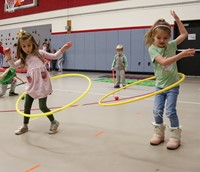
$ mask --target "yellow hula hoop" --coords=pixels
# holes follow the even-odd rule
[[[137,97],[134,98],[126,101],[114,103],[107,104],[109,103],[103,103],[103,100],[110,96],[111,95],[120,91],[131,86],[141,83],[145,81],[154,79],[156,78],[155,76],[144,79],[133,83],[126,86],[113,91],[102,97],[98,102],[99,105],[104,106],[116,106],[125,104],[138,101],[140,100],[154,96],[164,92],[172,88],[177,86],[182,82],[184,81],[185,77],[185,75],[181,73],[178,74],[181,76],[181,79],[179,80],[175,83],[165,88],[164,88],[161,90],[151,93],[141,96]]]
[[[20,111],[18,107],[20,102],[25,95],[26,93],[25,91],[18,99],[16,103],[16,111],[23,116],[30,117],[40,117],[50,115],[56,113],[65,109],[73,105],[79,101],[86,96],[86,95],[89,91],[91,87],[92,83],[90,78],[84,75],[80,74],[62,74],[64,75],[60,75],[52,77],[51,76],[51,80],[59,79],[60,78],[72,76],[85,78],[86,79],[88,80],[88,86],[86,90],[85,90],[83,94],[70,103],[66,105],[65,105],[62,107],[56,109],[49,112],[37,114],[26,114]]]

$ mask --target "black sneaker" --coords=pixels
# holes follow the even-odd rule
[[[20,94],[13,92],[9,92],[9,96],[18,96]]]
[[[115,85],[114,88],[120,88],[120,86],[119,85]]]

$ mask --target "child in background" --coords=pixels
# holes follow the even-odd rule
[[[62,72],[63,68],[64,59],[64,55],[62,53],[62,55],[58,57],[57,64],[58,68],[58,72]]]
[[[2,75],[0,77],[1,90],[0,91],[0,97],[3,97],[5,94],[7,90],[8,84],[11,84],[11,87],[9,92],[9,96],[18,96],[18,93],[15,93],[16,83],[17,83],[16,76],[16,70],[11,68],[7,68],[9,69],[6,69]],[[21,80],[20,77],[19,79]]]
[[[45,65],[48,71],[51,71],[51,59],[47,58],[45,58]],[[50,52],[49,46],[50,45],[46,42],[43,43],[43,48],[42,49],[47,52]]]
[[[126,71],[127,73],[127,69],[128,65],[126,56],[123,53],[123,49],[124,49],[123,45],[120,44],[116,46],[116,49],[117,53],[114,58],[112,64],[111,70],[114,70],[115,67],[116,73],[116,86],[115,84],[114,88],[120,88],[120,78],[122,81],[122,85],[123,87],[126,86],[125,73]]]
[[[66,44],[58,51],[55,54],[49,53],[43,50],[38,50],[38,45],[35,40],[33,36],[29,33],[23,30],[20,30],[18,34],[17,53],[17,58],[19,59],[15,62],[12,60],[10,51],[4,51],[6,57],[9,63],[12,68],[16,68],[21,65],[22,65],[27,68],[27,80],[28,80],[26,88],[26,97],[24,107],[24,113],[26,114],[30,114],[32,105],[34,99],[39,99],[39,106],[42,112],[50,112],[50,109],[46,106],[47,101],[47,97],[53,92],[49,74],[46,69],[45,64],[45,58],[54,59],[58,58],[63,53],[72,46],[72,42],[69,42]],[[50,121],[50,127],[49,134],[55,134],[57,131],[59,124],[59,122],[54,118],[53,114],[47,116]],[[28,129],[29,117],[24,117],[23,125],[17,130],[15,132],[16,136],[24,133],[28,131]]]
[[[164,19],[160,19],[156,21],[149,31],[145,34],[146,44],[149,48],[148,50],[151,59],[153,63],[154,70],[156,78],[156,91],[160,90],[169,86],[177,82],[179,79],[176,62],[181,59],[190,56],[194,56],[196,50],[192,49],[188,49],[183,51],[176,55],[177,46],[181,43],[186,39],[188,34],[187,31],[182,23],[179,18],[174,11],[171,11],[171,14],[174,18],[177,24],[180,34],[175,40],[170,41],[171,33],[171,29],[170,24],[165,21]],[[182,131],[180,127],[179,120],[176,109],[177,100],[179,92],[179,86],[177,86],[165,92],[155,96],[153,113],[154,115],[154,120],[153,124],[155,132],[153,136],[150,140],[150,145],[158,145],[164,141],[165,131],[165,125],[163,119],[164,108],[166,102],[166,114],[169,119],[170,123],[169,130],[170,134],[170,138],[167,144],[167,149],[173,150],[179,148],[181,141],[181,131]]]
[[[57,60],[51,60],[52,67],[52,71],[55,71],[56,70]],[[54,54],[55,52],[56,54],[56,50],[54,49],[50,52]]]

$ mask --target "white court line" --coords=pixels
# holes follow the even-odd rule
[[[83,91],[79,91],[67,90],[58,89],[54,89],[52,90],[59,91],[64,92],[62,91],[66,92],[70,92],[79,93],[83,93]],[[92,92],[88,92],[88,94],[98,95],[102,95],[101,96],[106,94],[104,93],[100,93]]]
[[[187,104],[191,104],[200,105],[200,103],[198,102],[192,102],[182,101],[178,101],[178,103]]]
[[[196,102],[182,101],[177,101],[178,103],[187,104],[200,105],[200,102]],[[67,92],[82,93],[82,91],[67,90],[58,89],[54,89],[52,90],[59,91],[64,92],[62,91]],[[104,96],[106,94],[104,93],[90,92],[87,94],[98,95]],[[148,100],[153,100],[155,99],[149,98],[145,99]],[[125,98],[128,96],[124,96],[120,95],[121,97]]]

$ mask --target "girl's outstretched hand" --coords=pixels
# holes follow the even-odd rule
[[[72,42],[68,42],[64,45],[66,48],[70,48],[72,46]]]
[[[184,50],[181,52],[183,57],[190,57],[194,56],[196,52],[194,48],[191,48]]]
[[[63,53],[72,46],[72,42],[67,42],[61,49],[62,53]]]

